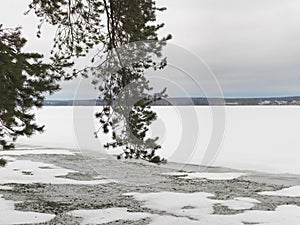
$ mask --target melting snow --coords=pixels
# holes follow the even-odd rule
[[[195,219],[199,219],[206,215],[213,213],[213,204],[221,202],[216,200],[208,199],[208,197],[213,197],[214,195],[207,193],[200,192],[198,193],[186,193],[164,192],[159,192],[157,193],[129,193],[124,195],[133,196],[137,200],[143,202],[143,206],[154,210],[158,210],[167,212],[177,216],[181,216],[190,217]]]
[[[278,206],[275,211],[269,211],[247,210],[242,213],[231,215],[220,215],[214,214],[213,204],[222,204],[234,209],[250,209],[255,203],[259,203],[258,200],[250,198],[236,198],[232,200],[225,200],[227,201],[210,199],[214,195],[207,193],[200,192],[194,193],[157,192],[159,193],[128,193],[123,195],[132,196],[137,200],[142,202],[142,207],[162,212],[159,214],[140,213],[134,212],[128,212],[126,208],[115,208],[95,210],[77,210],[66,213],[72,216],[84,218],[82,224],[103,224],[113,222],[119,220],[137,220],[150,217],[151,221],[150,225],[172,225],[176,224],[195,225],[213,224],[214,225],[240,225],[249,224],[272,225],[296,225],[300,223],[300,207],[295,205],[286,205]]]
[[[107,179],[98,179],[87,181],[80,180],[76,180],[65,178],[57,177],[60,176],[64,176],[70,173],[75,173],[78,171],[71,170],[56,166],[52,164],[48,164],[40,162],[35,162],[27,160],[18,160],[14,158],[10,157],[5,157],[8,161],[7,165],[1,169],[0,178],[0,184],[13,183],[20,183],[24,184],[33,183],[40,183],[63,184],[93,185],[98,184],[105,184],[110,183],[115,181]]]
[[[227,200],[222,203],[221,204],[228,207],[229,208],[235,210],[240,210],[251,209],[254,205],[254,203],[260,203],[260,201],[251,198],[239,197],[240,198],[235,198],[232,200]]]
[[[206,193],[181,193],[161,192],[159,193],[131,193],[125,194],[133,196],[137,201],[143,201],[143,206],[151,209],[163,211],[170,215],[154,215],[151,217],[152,221],[149,225],[158,225],[162,224],[167,225],[179,224],[192,225],[202,225],[206,224],[223,225],[243,225],[246,223],[265,225],[293,225],[300,224],[300,207],[293,205],[285,205],[277,207],[275,211],[269,211],[247,210],[243,213],[232,215],[219,215],[213,214],[213,205],[217,203],[221,204],[230,205],[236,208],[242,208],[250,207],[250,205],[244,203],[260,203],[257,200],[248,198],[236,198],[234,204],[232,200],[227,201],[223,201],[208,199],[214,195]]]
[[[101,224],[113,222],[117,220],[137,220],[149,217],[151,217],[151,214],[135,212],[129,212],[128,213],[127,208],[108,208],[110,209],[89,210],[77,210],[69,212],[67,214],[75,217],[79,217],[83,218],[82,225],[91,224]]]
[[[245,221],[249,223],[257,223],[261,225],[296,225],[300,224],[300,207],[295,205],[281,205],[283,206],[278,206],[275,211],[246,211],[245,213],[237,215],[235,216],[241,219],[241,221]]]
[[[6,186],[0,185],[0,190],[13,190],[13,188],[9,186]]]
[[[278,196],[295,197],[300,197],[300,186],[295,186],[287,188],[277,191],[271,191],[261,192],[258,194],[265,195],[274,196]]]
[[[0,194],[0,210],[1,208],[0,224],[4,225],[15,224],[39,223],[46,222],[54,218],[55,216],[56,215],[40,213],[32,212],[28,212],[18,211],[14,209],[14,203],[13,201],[5,200]]]

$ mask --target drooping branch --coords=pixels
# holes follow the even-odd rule
[[[145,71],[151,68],[155,70],[162,69],[166,66],[166,59],[162,58],[162,49],[166,42],[171,36],[159,39],[157,32],[165,24],[156,24],[156,13],[165,9],[156,7],[154,0],[81,0],[76,1],[68,0],[55,0],[51,1],[33,0],[29,8],[42,20],[39,29],[44,22],[58,27],[54,40],[54,46],[51,59],[57,67],[61,63],[73,63],[74,59],[84,57],[98,45],[102,45],[102,50],[92,57],[92,63],[98,54],[102,56],[103,62],[93,68],[73,71],[73,77],[81,73],[86,76],[90,71],[95,77],[93,83],[98,86],[105,104],[102,111],[96,114],[104,133],[108,133],[112,128],[112,142],[107,144],[106,147],[122,147],[126,158],[131,157],[142,158],[149,161],[155,161],[155,151],[160,147],[156,142],[158,138],[150,138],[146,135],[150,125],[156,118],[156,114],[150,108],[151,104],[165,96],[165,90],[155,94],[151,94],[152,88],[145,76]],[[97,78],[103,80],[102,84]]]
[[[37,125],[34,121],[34,115],[28,111],[35,107],[41,107],[44,100],[43,92],[53,93],[56,89],[58,91],[57,78],[52,76],[54,68],[49,64],[42,63],[43,56],[37,53],[26,53],[22,51],[26,41],[21,35],[20,28],[10,29],[3,29],[0,24],[0,144],[7,148],[13,147],[13,144],[8,144],[7,141],[15,141],[18,136],[26,135],[29,136],[36,132],[40,132],[43,130],[43,126]]]

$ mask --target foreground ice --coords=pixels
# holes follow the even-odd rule
[[[60,176],[65,176],[70,173],[76,173],[77,171],[67,169],[50,164],[39,162],[35,162],[28,160],[18,160],[14,158],[10,157],[4,157],[8,162],[5,167],[1,168],[0,179],[0,184],[17,183],[27,184],[32,183],[40,183],[63,184],[71,184],[86,185],[105,184],[110,183],[115,181],[107,179],[98,179],[98,178],[89,181],[68,179],[59,177]]]
[[[275,191],[269,191],[261,192],[258,194],[265,195],[274,196],[278,196],[295,197],[300,197],[300,186],[292,186],[294,187],[285,188],[281,190]]]
[[[251,170],[274,173],[285,173],[300,174],[299,149],[300,141],[299,137],[300,129],[300,106],[225,106],[226,116],[226,132],[218,153],[209,166],[233,168],[240,170]],[[155,137],[160,136],[159,143],[163,148],[158,152],[170,162],[177,162],[197,165],[202,164],[202,159],[213,136],[212,132],[213,128],[212,107],[201,106],[191,107],[177,106],[152,107],[158,114],[158,119],[151,127],[151,132]],[[36,135],[29,138],[21,137],[17,140],[19,144],[30,146],[38,146],[78,149],[85,151],[90,151],[106,153],[101,147],[107,140],[107,135],[101,135],[98,140],[93,137],[99,125],[94,116],[99,107],[77,107],[45,107],[41,110],[36,111],[37,122],[46,126],[46,133]],[[189,144],[195,141],[189,137],[193,134],[196,138],[194,147]],[[188,117],[192,112],[195,118]]]
[[[0,195],[0,207],[1,213],[0,220],[0,224],[4,225],[17,224],[27,224],[47,222],[55,217],[55,215],[42,213],[18,211],[14,209],[14,203],[16,203],[12,201],[6,200]]]
[[[184,172],[173,172],[169,173],[163,173],[163,175],[177,176],[177,177],[185,179],[200,179],[217,180],[230,180],[238,178],[247,174],[243,173],[217,173],[199,172],[190,173]]]
[[[110,209],[89,210],[77,210],[69,212],[67,214],[75,217],[79,217],[83,218],[82,225],[91,224],[101,224],[113,222],[117,220],[129,220],[133,221],[149,217],[151,217],[151,214],[134,212],[129,212],[128,213],[127,208],[108,208]]]

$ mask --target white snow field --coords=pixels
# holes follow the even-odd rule
[[[21,224],[25,224],[40,223],[49,221],[55,217],[55,215],[42,213],[18,211],[14,209],[14,201],[5,200],[2,196],[1,194],[0,196],[0,206],[1,212],[0,221],[0,225]]]
[[[222,143],[218,149],[213,149],[218,153],[210,165],[245,170],[252,170],[275,173],[285,173],[300,174],[299,152],[300,140],[300,107],[296,106],[225,106],[225,132]],[[151,130],[154,136],[159,136],[162,147],[159,153],[172,161],[180,162],[183,155],[184,163],[200,165],[202,161],[211,138],[213,127],[213,121],[211,107],[205,106],[190,107],[164,106],[162,107],[153,107],[158,114],[158,119],[153,125]],[[39,123],[46,125],[46,133],[38,134],[30,138],[19,138],[18,143],[33,146],[55,147],[77,149],[84,153],[86,151],[92,151],[96,153],[107,153],[102,147],[108,138],[100,134],[100,139],[95,139],[93,133],[98,128],[93,113],[100,108],[92,107],[73,107],[45,107],[37,112],[37,119]]]

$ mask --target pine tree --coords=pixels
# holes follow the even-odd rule
[[[42,106],[44,99],[44,92],[52,93],[60,88],[56,83],[57,78],[54,67],[52,65],[43,63],[42,60],[43,56],[37,53],[28,53],[21,51],[27,41],[21,37],[20,28],[10,29],[5,29],[0,24],[0,144],[6,149],[14,147],[13,143],[10,141],[15,141],[18,136],[24,135],[29,136],[36,132],[43,132],[43,126],[39,126],[34,122],[35,116],[31,111],[34,106],[38,108]]]
[[[112,142],[105,145],[105,147],[123,147],[125,158],[140,158],[157,163],[164,161],[155,155],[155,151],[161,147],[156,142],[158,138],[147,138],[146,134],[150,125],[156,118],[156,114],[151,109],[151,104],[165,96],[166,90],[154,94],[150,93],[152,89],[144,74],[147,69],[163,69],[166,65],[166,59],[162,57],[162,48],[171,37],[170,35],[164,38],[158,39],[157,31],[165,24],[155,24],[157,11],[165,11],[165,8],[157,8],[154,0],[66,0],[32,0],[28,14],[31,10],[41,19],[37,36],[41,36],[40,29],[45,22],[57,27],[52,54],[52,59],[58,66],[61,62],[68,63],[73,63],[74,58],[84,57],[97,46],[101,50],[91,59],[92,63],[96,59],[103,62],[90,68],[79,70],[74,69],[71,77],[81,74],[86,76],[91,72],[95,77],[94,84],[98,86],[105,103],[104,109],[95,115],[100,121],[102,131],[107,134],[112,128]],[[99,80],[103,80],[103,84],[99,84]],[[160,58],[156,62],[153,58]]]

